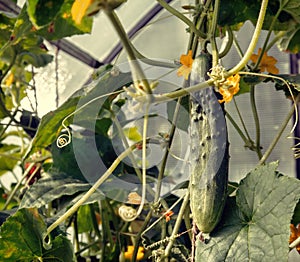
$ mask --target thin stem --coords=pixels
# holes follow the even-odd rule
[[[74,252],[76,253],[80,248],[79,234],[78,231],[79,233],[78,226],[78,214],[76,211],[75,213],[72,220],[73,220],[74,236]]]
[[[0,139],[1,138],[9,127],[12,126],[12,122],[15,122],[15,117],[18,112],[18,108],[17,107],[15,111],[11,116],[11,117],[9,121],[1,131],[0,135]]]
[[[171,207],[167,210],[154,222],[144,231],[141,233],[141,237],[146,234],[146,232],[150,231],[155,225],[161,221],[165,216],[166,215],[172,210],[173,210],[176,205],[183,199],[184,195],[181,196],[181,197],[177,199],[175,203],[173,203]],[[150,248],[151,247],[147,246],[146,249]]]
[[[217,20],[219,12],[220,2],[220,0],[215,0],[214,9],[212,17],[212,24],[210,28],[210,40],[212,48],[212,52],[213,62],[212,66],[214,67],[214,66],[218,65],[219,55],[217,46],[215,37],[215,33],[217,28]]]
[[[91,215],[93,227],[96,234],[99,239],[101,239],[101,235],[98,224],[96,216],[96,211],[94,207],[94,204],[90,204],[88,205],[89,207],[89,211]]]
[[[118,156],[112,164],[107,170],[96,182],[85,194],[82,198],[75,203],[70,209],[60,217],[52,224],[48,227],[47,231],[47,235],[49,235],[52,231],[54,229],[61,223],[64,221],[74,213],[98,188],[112,173],[117,167],[122,160],[129,155],[129,153],[137,146],[135,145],[134,145],[127,149]]]
[[[188,189],[185,196],[179,211],[178,216],[175,223],[172,233],[170,237],[170,240],[165,250],[164,256],[167,258],[169,255],[171,251],[171,249],[173,245],[175,240],[175,236],[176,236],[179,230],[183,217],[186,208],[189,202],[189,198],[190,196],[189,191]]]
[[[219,55],[219,58],[222,58],[226,56],[230,50],[232,46],[233,40],[233,35],[232,31],[229,26],[224,27],[226,28],[227,36],[228,36],[228,40],[225,47],[221,52]]]
[[[256,148],[255,148],[259,159],[263,158],[262,157],[262,155],[260,143],[260,125],[259,118],[256,105],[255,98],[255,87],[256,86],[252,85],[250,87],[250,99],[251,107],[254,119],[256,132]]]
[[[146,57],[137,50],[134,45],[131,45],[132,49],[133,49],[135,54],[138,59],[142,60],[142,62],[146,63],[146,64],[160,67],[169,68],[178,68],[178,65],[174,63],[166,62],[155,60],[150,59]]]
[[[277,41],[281,39],[286,35],[287,31],[281,31],[276,35],[275,36],[268,45],[269,46],[267,46],[265,51],[267,52]]]
[[[36,163],[34,162],[32,163],[31,163],[25,171],[22,177],[18,182],[16,186],[14,188],[12,192],[10,193],[8,198],[2,210],[6,210],[9,204],[15,195],[17,191],[20,187],[23,180],[24,180],[31,170]]]
[[[58,57],[59,52],[59,48],[57,47],[55,54],[55,96],[56,94],[55,98],[56,108],[58,108],[59,104],[59,71],[58,73],[59,68]]]
[[[260,9],[259,16],[257,22],[251,41],[245,54],[241,60],[235,67],[230,70],[226,76],[227,77],[228,77],[237,73],[243,68],[245,67],[245,66],[248,62],[255,48],[259,38],[264,20],[268,4],[268,0],[262,0],[261,8]]]
[[[190,30],[196,34],[198,36],[202,38],[206,38],[206,36],[202,31],[197,29],[193,23],[193,22],[188,19],[188,18],[178,11],[172,7],[167,3],[163,0],[156,0],[157,2],[169,12],[178,18],[182,21],[189,26]]]
[[[140,65],[137,60],[136,56],[129,39],[124,29],[122,24],[119,19],[116,13],[112,10],[107,11],[106,9],[106,14],[110,20],[120,39],[128,55],[130,62],[131,69],[134,82],[138,85],[139,82],[141,82],[149,95],[153,92],[152,91],[148,82]]]
[[[144,222],[140,229],[140,230],[136,236],[135,240],[136,240],[135,246],[134,247],[134,251],[132,257],[132,262],[135,262],[136,260],[136,256],[137,258],[138,251],[140,240],[144,232],[144,231],[146,228],[152,217],[152,215],[153,211],[151,210],[150,210],[147,215],[145,219],[144,218]]]
[[[237,40],[235,35],[232,33],[233,38],[233,43],[239,56],[241,57],[239,58],[243,58],[244,54]],[[228,29],[232,32],[232,29],[230,28]]]
[[[129,148],[129,144],[127,139],[125,135],[121,125],[118,119],[114,114],[112,111],[113,117],[113,121],[115,124],[118,130],[119,136],[120,134],[121,139],[124,144],[125,148]],[[128,156],[135,171],[139,179],[142,181],[142,178],[143,176],[140,170],[137,166],[137,165],[136,161],[132,152],[130,152]],[[152,196],[155,196],[155,193],[151,187],[147,184],[147,189]]]
[[[140,204],[139,208],[137,212],[137,216],[141,213],[145,202],[146,192],[146,186],[147,180],[146,182],[147,168],[147,142],[146,137],[147,139],[147,134],[149,118],[149,112],[150,106],[149,102],[146,106],[145,114],[144,118],[143,127],[143,132],[142,151],[142,200]]]
[[[208,87],[211,85],[213,85],[213,81],[214,80],[210,79],[209,80],[202,82],[193,86],[188,87],[183,89],[181,89],[168,93],[163,94],[153,95],[153,102],[155,103],[159,103],[168,101],[176,99],[180,97],[182,97],[194,92],[199,91]]]
[[[253,143],[251,138],[246,127],[245,123],[243,119],[240,111],[237,105],[237,103],[235,97],[233,97],[233,101],[237,112],[242,125],[244,130],[249,142],[252,144]]]
[[[266,37],[263,45],[262,50],[254,67],[254,71],[258,68],[262,58],[264,54],[267,50],[266,49],[270,38],[273,31],[273,28],[278,17],[281,12],[283,7],[280,7],[277,12],[273,18],[273,19],[270,26]]]
[[[241,129],[239,128],[238,124],[237,124],[229,113],[230,112],[226,111],[226,116],[234,127],[244,142],[246,146],[248,145],[249,141],[243,133]]]
[[[163,158],[161,166],[157,180],[156,194],[155,197],[154,202],[155,204],[158,200],[160,196],[161,189],[163,178],[169,154],[170,149],[172,144],[176,128],[177,117],[178,117],[180,106],[181,108],[180,101],[181,103],[181,98],[179,98],[176,104],[172,121],[172,124],[171,129],[169,135],[169,139],[167,147],[164,155]]]
[[[290,110],[287,116],[283,122],[277,134],[274,138],[273,140],[264,154],[261,158],[258,164],[259,165],[263,165],[275,147],[289,122],[294,113],[295,109],[295,105],[300,101],[300,95],[298,95],[295,100],[295,103]]]
[[[37,115],[38,102],[37,95],[36,86],[35,75],[34,68],[32,65],[31,69],[32,79],[32,83],[31,87],[33,91],[34,95],[35,105],[34,111]],[[30,102],[29,96],[28,99]]]
[[[250,58],[254,50],[259,38],[259,36],[261,32],[264,19],[268,3],[268,0],[263,0],[262,2],[260,11],[258,19],[254,33],[251,41],[245,54],[239,63],[229,71],[227,72],[225,76],[226,78],[239,72],[246,65]],[[179,90],[166,94],[154,95],[153,99],[155,100],[152,102],[164,102],[170,100],[175,99],[179,97],[184,96],[192,92],[198,91],[202,89],[206,88],[211,85],[213,85],[213,81],[214,80],[210,79],[208,80],[187,88]]]

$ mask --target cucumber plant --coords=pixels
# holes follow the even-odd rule
[[[179,19],[189,28],[178,37],[189,36],[187,51],[193,53],[183,70],[190,73],[190,82],[182,80],[182,88],[167,92],[160,77],[147,81],[146,72],[151,67],[170,68],[179,72],[178,63],[148,59],[136,49],[114,9],[125,8],[122,0],[85,0],[45,1],[28,0],[19,14],[8,14],[1,11],[0,60],[0,172],[15,175],[15,170],[22,170],[23,177],[9,189],[1,184],[0,243],[0,261],[11,261],[151,261],[287,261],[290,249],[299,248],[299,205],[295,208],[300,196],[299,180],[278,173],[278,162],[266,162],[296,108],[291,109],[273,141],[267,149],[261,148],[259,112],[255,105],[255,86],[269,82],[292,96],[295,107],[299,99],[299,75],[279,75],[275,68],[276,60],[266,54],[277,42],[281,50],[296,53],[300,51],[299,38],[300,5],[295,0],[204,0],[175,9],[168,1],[160,0],[147,18],[158,10],[164,9],[172,15],[158,19],[162,24],[165,19]],[[43,43],[91,31],[93,15],[100,10],[109,19],[128,56],[130,72],[124,73],[108,64],[90,78],[92,83],[74,94],[58,108],[42,117],[37,131],[17,117],[24,114],[22,99],[37,99],[36,74],[35,67],[43,67],[52,61],[52,57]],[[227,127],[226,116],[245,142],[246,148],[256,152],[259,159],[256,167],[238,183],[230,183]],[[219,102],[218,92],[223,93],[223,101],[228,102],[227,95],[232,98],[231,88],[240,87],[239,95],[250,96],[249,110],[255,117],[256,140],[252,139],[241,116],[242,126],[227,112]],[[151,106],[177,99],[169,131],[153,124]],[[189,118],[191,158],[179,156],[174,148],[176,131],[189,133],[186,127],[175,120]],[[186,173],[176,168],[168,169],[168,162],[171,158],[190,166],[190,178],[165,193],[164,187],[178,182],[171,172]],[[255,27],[249,46],[245,49],[239,46],[239,37],[236,33],[246,21],[251,21]],[[230,50],[236,50],[242,58],[231,68],[222,68],[222,58],[231,59]],[[149,169],[151,146],[153,142],[162,156],[160,163]],[[40,176],[34,183],[23,182],[33,166],[39,166]],[[209,241],[193,240],[193,220],[201,233],[209,235]],[[139,125],[127,126],[121,123],[130,120],[131,114],[140,114]],[[114,135],[119,135],[124,151],[115,152],[113,147]],[[22,145],[9,144],[9,136],[18,136]],[[220,52],[217,44],[225,35],[229,38]],[[33,100],[31,116],[36,116],[38,102]],[[100,157],[104,164],[105,171],[95,164]],[[183,97],[190,95],[190,107],[186,105]],[[92,171],[91,181],[84,174],[85,170]],[[181,117],[180,108],[188,109],[188,113]],[[132,30],[141,34],[153,30]],[[138,59],[151,66],[142,67]],[[263,42],[262,46],[257,46],[259,37]],[[169,60],[176,59],[183,50]],[[128,7],[135,1],[128,0]],[[122,111],[125,106],[131,110]],[[236,145],[232,139],[231,148]],[[29,129],[33,137],[27,135]],[[28,95],[33,90],[33,96]]]

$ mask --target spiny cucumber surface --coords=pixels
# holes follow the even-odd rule
[[[191,112],[190,135],[191,148],[190,159],[190,169],[191,173],[190,186],[190,204],[193,218],[199,230],[203,233],[210,233],[218,223],[221,217],[225,203],[227,194],[228,172],[228,145],[226,124],[223,110],[214,91],[213,87],[209,87],[190,95]],[[190,80],[190,84],[194,85],[204,81],[210,66],[210,56],[206,53],[201,53],[193,62]]]

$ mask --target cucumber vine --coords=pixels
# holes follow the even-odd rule
[[[152,1],[167,13],[166,17],[151,21],[151,27],[173,18],[188,27],[179,37],[186,36],[186,50],[166,61],[145,56],[126,32],[117,8],[126,8],[125,0],[95,0],[41,1],[28,0],[22,9],[15,8],[14,14],[1,13],[0,26],[4,30],[0,40],[0,172],[7,170],[18,180],[10,189],[0,182],[3,201],[1,214],[6,220],[0,227],[0,260],[16,261],[29,259],[43,261],[53,257],[66,261],[86,259],[100,261],[228,261],[238,260],[260,261],[259,253],[271,259],[287,260],[289,249],[300,248],[300,231],[290,239],[290,224],[300,225],[299,213],[300,185],[299,180],[278,173],[278,162],[267,162],[291,120],[295,116],[291,134],[298,126],[299,76],[283,75],[268,69],[264,61],[267,57],[274,67],[277,60],[266,53],[277,44],[283,50],[296,53],[299,49],[297,23],[300,17],[299,6],[294,1],[196,0],[191,4],[177,8],[168,0]],[[58,108],[39,119],[36,114],[38,106],[37,67],[44,67],[52,61],[53,57],[44,44],[76,34],[91,32],[94,15],[100,12],[106,17],[122,45],[127,56],[128,73],[118,69],[118,59],[92,75],[90,83],[59,106],[58,84],[56,80],[56,102]],[[262,123],[256,98],[260,91],[256,86],[271,81],[276,88],[283,89],[292,101],[292,106],[267,149],[262,148]],[[231,123],[250,153],[257,155],[257,163],[248,175],[238,183],[227,182],[229,158],[213,159],[209,155],[219,156],[211,146],[217,137],[224,134]],[[253,138],[238,106],[237,96],[249,96],[248,111],[252,113],[255,132]],[[191,184],[203,183],[203,176],[219,161],[222,170],[210,174],[215,180],[207,186],[205,194],[201,191],[196,198]],[[237,32],[247,20],[255,27],[244,53]],[[210,68],[195,80],[195,70],[198,55],[206,54],[212,59]],[[205,139],[197,142],[198,150],[190,142],[195,134],[189,129],[205,120],[207,125],[198,130]],[[210,120],[212,108],[204,107],[211,103],[222,113],[224,125],[215,127],[220,115]],[[197,235],[204,209],[214,221],[205,221],[210,227]],[[29,121],[24,124],[23,99],[29,99],[32,111]],[[228,68],[224,65],[234,50],[241,58],[234,66]],[[32,223],[37,226],[33,234],[12,232],[10,228],[31,228]],[[218,152],[235,146],[235,141],[231,139],[217,148]],[[226,110],[226,104],[232,100],[237,119]],[[7,143],[5,139],[16,135],[20,142],[19,146]],[[195,214],[193,202],[203,200],[199,213]],[[193,165],[193,161],[199,163],[199,170],[188,171],[187,165]],[[199,177],[180,179],[188,172],[196,172]],[[154,122],[165,118],[167,127],[162,128]],[[54,58],[57,81],[59,68],[57,53]],[[184,52],[190,63],[186,66],[179,54]],[[67,229],[74,233],[74,239],[61,233]],[[299,142],[291,150],[299,158]],[[195,105],[195,94],[200,94],[202,104]],[[31,126],[34,116],[39,123],[37,130]],[[182,139],[180,154],[176,147],[178,138]],[[152,154],[161,159],[152,166]],[[156,76],[148,77],[150,70],[155,68]],[[218,97],[210,101],[208,90]],[[15,170],[21,170],[22,177],[15,176]],[[137,34],[148,34],[147,30],[140,29]],[[93,175],[85,173],[82,162]],[[16,206],[15,214],[5,213]],[[104,167],[97,167],[99,158]],[[168,77],[174,78],[172,83],[167,82]],[[215,131],[205,133],[205,128]],[[119,144],[113,144],[116,136]],[[290,135],[286,138],[299,139]],[[263,31],[267,35],[262,39]],[[220,184],[226,180],[224,187]]]

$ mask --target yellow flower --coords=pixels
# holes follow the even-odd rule
[[[189,75],[192,69],[192,65],[193,61],[192,56],[192,52],[190,49],[187,55],[181,55],[180,59],[180,63],[183,65],[178,69],[177,74],[177,76],[184,76],[185,79],[188,80]]]
[[[11,86],[14,81],[14,74],[12,73],[10,73],[7,77],[5,81],[5,84],[7,87]]]
[[[95,0],[75,0],[75,1],[72,6],[71,10],[72,18],[75,22],[76,24],[80,24],[82,19],[85,15],[89,7],[94,1]]]
[[[125,257],[125,259],[132,261],[132,258],[134,250],[134,246],[129,246],[128,245],[127,250],[124,255]],[[144,248],[139,246],[137,255],[136,260],[138,261],[142,260],[144,256]]]
[[[218,103],[229,102],[232,100],[233,95],[237,94],[238,93],[240,89],[239,86],[240,78],[239,74],[236,74],[236,75],[228,77],[226,80],[219,89],[219,93],[223,96],[223,99],[218,101],[220,102]]]
[[[279,72],[278,68],[274,65],[278,62],[277,61],[274,57],[270,56],[268,56],[266,52],[263,55],[259,65],[259,68],[261,72],[268,72],[274,74],[278,74]],[[263,49],[259,48],[257,56],[256,54],[252,54],[250,58],[253,62],[254,63],[256,63],[260,54],[262,50]]]

